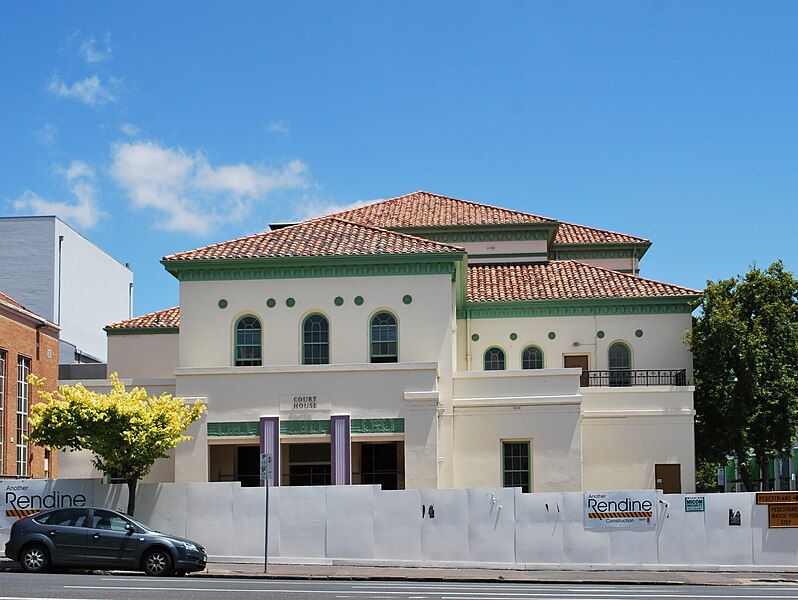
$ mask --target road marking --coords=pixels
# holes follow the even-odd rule
[[[283,589],[199,588],[172,587],[97,586],[63,586],[64,589],[97,590],[134,591],[156,592],[161,591],[190,592],[227,592],[250,593],[264,592],[281,593],[319,594],[331,594],[340,595],[342,590],[307,589],[309,590]],[[513,593],[501,592],[497,594],[488,590],[482,592],[462,592],[457,595],[449,594],[441,596],[446,600],[473,600],[486,597],[485,594],[492,594],[488,598],[495,600],[515,600],[519,598],[561,598],[565,596],[569,598],[590,598],[594,600],[614,600],[618,595],[603,595],[599,597],[583,593],[579,594],[558,592],[546,593],[533,591]],[[628,595],[623,597],[636,598],[673,598],[696,599],[714,598],[727,600],[736,599],[760,599],[768,596],[760,595],[749,595],[727,594],[722,595],[700,594],[672,594],[660,593],[654,594],[641,592],[634,595]],[[404,596],[411,595],[404,592],[396,591],[364,590],[348,590],[348,594],[371,595],[379,594],[384,597],[400,595]],[[775,597],[782,599],[798,600],[798,595],[779,595]]]

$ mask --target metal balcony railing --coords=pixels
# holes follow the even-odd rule
[[[628,370],[595,370],[583,371],[579,384],[584,387],[620,387],[643,386],[687,386],[687,373],[685,369],[655,370],[632,369]]]

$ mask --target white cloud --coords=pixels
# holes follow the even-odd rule
[[[110,43],[110,33],[107,33],[99,42],[92,37],[83,38],[78,48],[79,52],[87,63],[92,64],[102,62],[112,57],[113,52]]]
[[[213,166],[201,153],[190,154],[180,148],[168,148],[153,142],[125,142],[112,146],[111,175],[127,193],[134,208],[141,210],[154,210],[160,219],[155,224],[166,230],[208,234],[221,223],[239,221],[248,214],[254,203],[265,199],[275,190],[305,188],[308,184],[307,166],[299,160],[293,160],[278,170],[243,163],[232,165]]]
[[[56,74],[53,75],[47,87],[47,91],[59,97],[75,100],[94,107],[101,106],[117,99],[116,91],[119,86],[119,80],[111,79],[104,85],[97,74],[75,82],[69,85]]]
[[[276,120],[269,123],[268,128],[267,126],[268,131],[276,133],[287,134],[290,132],[290,127],[288,122],[284,120]]]
[[[66,179],[69,190],[75,197],[74,202],[48,200],[27,189],[20,197],[13,201],[14,208],[19,212],[31,212],[38,215],[56,215],[64,221],[78,226],[85,229],[92,229],[103,215],[97,204],[96,197],[96,188],[94,184],[95,173],[91,166],[81,161],[73,161],[67,168],[57,168],[56,172],[60,174]]]
[[[35,141],[44,146],[52,146],[55,142],[58,131],[58,127],[52,123],[46,123],[31,132]]]
[[[140,128],[130,123],[124,123],[119,126],[120,131],[129,137],[133,137],[137,136],[140,132]]]

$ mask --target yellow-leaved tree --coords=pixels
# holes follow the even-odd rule
[[[127,513],[134,514],[136,489],[139,479],[147,475],[156,460],[167,457],[167,452],[179,444],[190,439],[184,431],[204,413],[205,407],[199,400],[192,405],[169,394],[150,396],[144,388],[137,387],[127,390],[119,380],[117,373],[111,373],[111,393],[103,394],[86,389],[82,384],[60,386],[56,391],[45,391],[42,380],[32,375],[28,379],[37,389],[38,395],[44,401],[31,407],[29,440],[35,444],[52,449],[88,450],[94,454],[93,465],[107,476],[125,479],[129,493]]]

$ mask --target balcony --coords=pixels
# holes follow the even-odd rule
[[[686,369],[653,370],[635,369],[623,370],[593,370],[583,371],[580,380],[580,387],[621,387],[644,386],[688,386]]]

